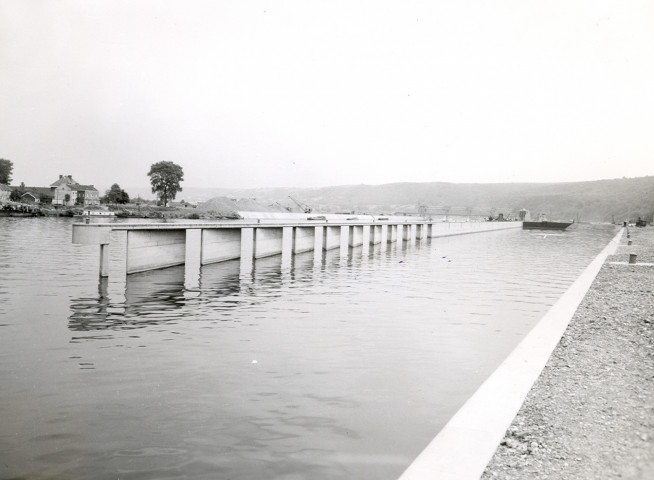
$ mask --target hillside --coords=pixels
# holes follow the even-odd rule
[[[350,185],[308,189],[296,188],[226,189],[200,189],[185,187],[182,198],[190,201],[201,202],[217,196],[236,198],[256,199],[257,203],[277,208],[281,206],[297,208],[288,195],[312,207],[314,211],[371,213],[418,212],[420,204],[441,212],[446,207],[488,214],[492,211],[510,213],[525,208],[534,213],[545,212],[553,219],[574,219],[584,221],[621,221],[628,218],[635,219],[639,216],[652,220],[654,213],[654,176],[568,183],[457,184],[440,182],[422,183],[399,183],[379,185]]]

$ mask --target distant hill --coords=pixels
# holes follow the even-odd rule
[[[177,198],[193,202],[202,202],[218,196],[255,199],[258,203],[278,208],[282,206],[298,210],[297,205],[290,199],[289,195],[319,212],[393,213],[397,212],[418,213],[421,204],[433,211],[455,210],[486,214],[493,212],[511,214],[524,207],[534,213],[545,212],[553,219],[574,219],[578,221],[619,221],[641,217],[651,221],[654,216],[654,176],[643,177],[567,183],[455,184],[441,182],[419,183],[398,183],[379,185],[351,185],[316,188],[204,189],[185,187]],[[128,190],[130,196],[135,197],[140,189]],[[150,191],[144,189],[144,198],[152,198]]]

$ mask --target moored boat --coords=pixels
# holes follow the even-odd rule
[[[4,210],[0,210],[0,217],[35,217],[40,215],[41,214],[37,211],[26,211],[10,210],[6,210],[2,209]]]
[[[99,222],[108,221],[115,219],[117,217],[113,211],[103,210],[99,210],[85,209],[82,214],[74,215],[74,219],[79,220],[84,220],[88,224],[91,220],[95,223],[99,221]]]
[[[554,221],[549,221],[544,214],[540,213],[537,221],[523,221],[523,229],[532,229],[555,230],[564,230],[574,223],[573,221],[568,222]]]

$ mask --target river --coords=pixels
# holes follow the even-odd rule
[[[183,266],[98,281],[98,247],[71,244],[71,220],[55,218],[1,218],[0,233],[0,478],[141,479],[395,479],[593,259],[616,233],[614,227],[578,225],[561,234],[516,229],[426,240],[416,243],[330,251],[317,257],[311,252],[290,258],[279,256],[256,260],[250,269],[235,261],[205,266],[190,283]]]

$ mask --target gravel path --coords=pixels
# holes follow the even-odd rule
[[[654,227],[632,228],[628,230],[634,245],[628,246],[626,230],[616,255],[608,258],[572,319],[565,333],[529,394],[481,478],[486,479],[605,479],[620,478],[654,480],[654,265],[627,265],[629,253],[636,253],[638,263],[654,263]]]

